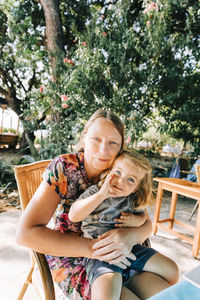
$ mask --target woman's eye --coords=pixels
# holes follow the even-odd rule
[[[117,175],[121,175],[121,172],[119,170],[115,170],[114,173]]]
[[[109,142],[114,145],[118,145],[118,143],[114,141]]]
[[[100,141],[100,138],[96,137],[94,137],[93,140],[96,141]]]
[[[127,180],[131,183],[134,183],[136,181],[132,178],[130,178]]]

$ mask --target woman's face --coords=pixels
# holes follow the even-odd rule
[[[97,118],[92,124],[85,135],[83,142],[84,142],[84,153],[85,165],[89,178],[92,177],[97,176],[103,171],[111,166],[116,156],[119,152],[121,148],[122,141],[122,137],[112,122],[108,120],[101,118]]]

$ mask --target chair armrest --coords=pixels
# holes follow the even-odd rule
[[[35,260],[36,261],[41,275],[44,291],[45,295],[45,299],[54,300],[55,300],[55,294],[54,285],[50,269],[45,255],[37,252],[36,251],[32,251],[33,256]]]

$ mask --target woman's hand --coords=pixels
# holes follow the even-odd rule
[[[105,261],[109,263],[110,264],[114,264],[119,266],[123,268],[125,268],[130,265],[130,262],[126,259],[128,258],[135,259],[135,256],[131,253],[132,247],[137,243],[136,239],[134,244],[134,239],[132,234],[130,231],[131,237],[132,235],[131,239],[127,228],[119,228],[117,229],[111,230],[105,233],[99,237],[96,243],[94,243],[93,247],[94,251],[93,254],[93,258],[97,259],[101,261]]]

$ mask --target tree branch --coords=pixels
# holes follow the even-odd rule
[[[32,88],[35,82],[36,75],[35,77],[36,73],[36,71],[37,70],[33,69],[33,75],[30,79],[28,83],[29,84],[28,91],[31,91]]]
[[[0,88],[0,94],[5,95],[3,96],[8,97],[9,95],[9,94],[6,90],[1,87]]]

